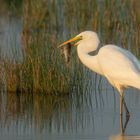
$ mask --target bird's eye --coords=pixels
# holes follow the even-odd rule
[[[83,36],[80,36],[81,41],[83,38]]]

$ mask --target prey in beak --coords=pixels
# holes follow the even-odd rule
[[[61,47],[61,51],[63,56],[64,56],[66,64],[67,62],[67,65],[70,61],[71,47],[72,47],[71,43],[70,43],[66,44],[66,45]]]
[[[61,48],[62,53],[65,59],[65,63],[66,61],[67,65],[70,61],[70,57],[72,44],[71,43],[80,39],[81,39],[81,36],[77,36],[69,40],[58,46],[58,48]],[[75,45],[76,45],[76,44],[75,43]]]

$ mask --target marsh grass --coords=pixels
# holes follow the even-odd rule
[[[80,4],[74,0],[61,0],[57,1],[53,0],[33,0],[25,0],[23,3],[23,30],[21,35],[22,51],[23,59],[19,62],[14,58],[10,61],[5,59],[2,63],[0,70],[4,69],[5,84],[8,91],[17,92],[30,92],[37,93],[37,92],[49,94],[68,93],[75,89],[78,91],[85,91],[82,89],[87,88],[84,81],[86,81],[84,76],[85,70],[83,66],[80,63],[76,55],[76,50],[73,51],[71,58],[72,59],[69,67],[66,66],[63,59],[60,54],[60,50],[57,49],[57,45],[67,39],[73,36],[81,31],[89,29],[97,31],[101,39],[101,44],[107,44],[112,43],[120,46],[127,49],[131,50],[135,55],[139,57],[140,48],[139,50],[140,40],[139,41],[140,32],[140,22],[139,9],[135,7],[140,3],[138,1],[128,0],[114,0],[96,1],[86,0],[88,1],[81,0]],[[13,56],[16,56],[17,51],[13,51]]]

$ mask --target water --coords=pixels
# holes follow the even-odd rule
[[[71,94],[67,95],[43,95],[39,93],[35,94],[24,93],[20,94],[20,93],[15,94],[6,92],[6,88],[1,88],[0,99],[0,139],[3,140],[45,140],[123,140],[121,139],[131,140],[140,139],[140,95],[140,91],[133,89],[129,89],[126,91],[125,98],[127,104],[131,115],[127,125],[123,136],[121,136],[121,129],[119,110],[119,94],[109,84],[105,79],[88,70],[84,67],[84,72],[83,76],[85,80],[82,82],[84,83],[82,89],[73,90]],[[14,43],[18,48],[21,44],[20,36],[22,29],[22,23],[20,18],[10,18],[0,17],[0,30],[1,54],[6,54],[2,57],[8,56],[10,58],[12,57],[12,53],[10,53],[11,47]],[[125,125],[126,119],[123,115],[123,126]],[[66,30],[63,34],[67,35],[67,28]],[[19,55],[22,55],[19,48]]]
[[[62,97],[60,96],[46,96],[38,94],[39,95],[27,95],[29,94],[15,95],[11,94],[1,93],[0,100],[0,108],[1,106],[0,115],[0,133],[1,139],[5,140],[10,139],[33,139],[37,140],[41,139],[46,140],[44,139],[53,140],[57,139],[64,140],[86,140],[90,139],[95,140],[108,140],[109,138],[118,136],[121,132],[120,126],[119,101],[118,94],[115,94],[116,104],[114,102],[114,92],[111,90],[107,90],[107,94],[102,92],[97,94],[102,94],[104,105],[99,104],[98,109],[95,105],[94,91],[90,94],[85,97],[80,105],[77,105],[76,98],[83,98],[78,96],[73,93],[74,95]],[[140,102],[136,102],[136,100],[140,100],[139,96],[138,91],[133,91],[132,89],[131,93],[126,94],[126,101],[131,114],[130,120],[129,121],[125,132],[126,136],[133,136],[137,137],[140,133],[140,123],[139,116],[140,118],[139,110]],[[123,119],[125,124],[125,116]],[[91,98],[91,105],[89,102]]]
[[[90,140],[88,139],[97,140],[108,140],[116,138],[116,140],[120,140],[120,135],[121,131],[120,126],[119,103],[119,95],[115,92],[113,90],[105,80],[101,90],[93,89],[85,95],[81,95],[76,93],[71,93],[71,95],[59,96],[61,95],[53,95],[48,96],[44,95],[36,94],[7,94],[5,92],[1,92],[0,101],[0,133],[1,139],[5,140],[9,139],[22,140],[26,139],[45,140],[45,139],[52,140],[60,139],[61,140]],[[135,137],[137,140],[140,133],[140,113],[140,100],[139,91],[132,89],[131,90],[127,90],[126,97],[125,97],[131,116],[125,131],[126,136],[129,136],[129,140],[130,139]],[[125,116],[123,120],[125,124]]]

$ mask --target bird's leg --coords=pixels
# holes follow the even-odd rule
[[[120,96],[120,114],[122,117],[123,113],[123,100],[124,102],[123,98],[124,96],[123,87],[119,86],[117,86],[118,92]]]
[[[130,116],[127,106],[124,99],[124,94],[123,90],[120,90],[120,115],[124,114],[123,113],[123,104],[126,112],[126,116]]]
[[[123,101],[124,107],[126,111],[126,116],[130,116],[130,114],[126,104],[124,98]]]
[[[120,94],[120,115],[124,114],[123,113],[123,94]]]
[[[123,135],[124,134],[123,129],[123,117],[124,116],[120,115],[120,125],[121,135]]]
[[[123,125],[123,116],[121,114],[120,119],[120,125],[121,135],[123,136],[127,127],[127,125],[129,121],[130,116],[126,116],[126,118],[124,126]]]
[[[129,120],[130,116],[126,116],[125,126],[124,124],[123,132],[125,132],[125,130],[127,127]]]

